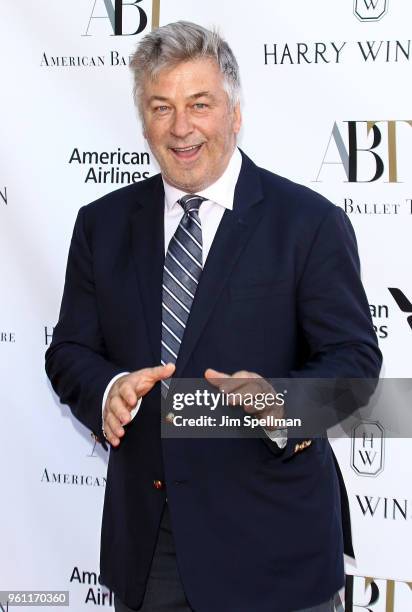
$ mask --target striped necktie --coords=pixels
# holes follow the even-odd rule
[[[181,343],[202,270],[202,235],[201,224],[198,211],[201,203],[206,199],[196,195],[189,194],[184,196],[178,201],[184,210],[184,214],[169,244],[165,259],[163,276],[161,362],[163,364],[176,362]],[[170,383],[170,379],[162,381],[162,394],[166,396]]]

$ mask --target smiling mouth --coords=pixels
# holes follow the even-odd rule
[[[183,160],[192,160],[196,158],[204,143],[199,143],[201,144],[182,147],[170,147],[170,149],[177,158]]]

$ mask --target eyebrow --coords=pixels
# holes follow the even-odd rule
[[[193,100],[203,97],[209,97],[210,99],[214,99],[214,96],[208,91],[203,91],[192,94],[188,98],[188,99]],[[169,101],[169,98],[165,96],[158,95],[154,95],[149,98],[148,102],[150,103],[154,101],[161,101],[165,102]]]
[[[208,91],[203,91],[191,95],[191,96],[188,97],[191,99],[197,99],[201,97],[208,97],[213,99],[215,97]]]

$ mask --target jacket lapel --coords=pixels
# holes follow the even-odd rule
[[[257,167],[242,153],[242,165],[238,181],[236,186],[233,211],[226,210],[219,226],[206,261],[193,303],[182,342],[177,359],[175,377],[181,376],[189,358],[203,330],[224,287],[230,277],[232,269],[248,239],[262,215],[263,206],[256,205],[263,200],[262,189]]]
[[[160,365],[161,351],[162,281],[164,261],[164,190],[160,175],[153,178],[155,185],[150,181],[150,188],[143,189],[131,221],[131,244],[137,275],[139,290],[143,306],[147,331],[153,355],[153,361],[150,365]]]

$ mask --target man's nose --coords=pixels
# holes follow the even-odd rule
[[[174,114],[171,130],[172,134],[177,137],[183,138],[190,134],[192,130],[192,125],[188,111],[186,110],[176,110]]]

